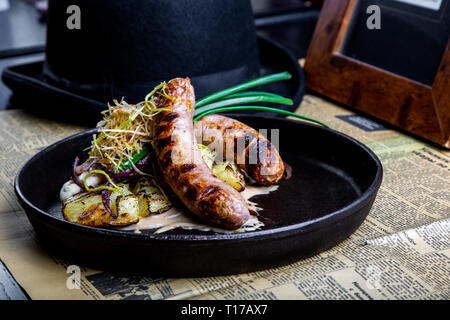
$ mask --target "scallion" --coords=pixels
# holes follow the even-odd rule
[[[266,102],[267,103],[275,103],[285,105],[293,105],[293,100],[279,96],[273,96],[275,97],[264,95],[256,96],[241,97],[221,100],[210,104],[204,105],[200,107],[195,109],[196,112],[203,112],[209,110],[215,109],[221,107],[226,107],[236,105],[242,105],[246,104]]]
[[[273,93],[257,91],[245,91],[251,88],[283,80],[291,79],[291,74],[286,71],[279,73],[273,74],[261,77],[229,88],[215,93],[196,101],[196,108],[194,114],[194,122],[209,114],[231,111],[253,110],[271,112],[294,117],[304,120],[313,122],[328,128],[328,126],[321,122],[295,113],[280,109],[263,106],[245,105],[255,103],[272,103],[284,105],[294,105],[292,100]],[[118,172],[122,172],[130,168],[148,154],[150,150],[150,145],[145,145],[142,149],[134,154],[131,159],[122,162],[118,168]],[[165,92],[166,83],[164,81],[145,97],[144,107],[148,105],[148,101],[159,89],[165,98],[172,100]],[[133,116],[119,126],[119,130],[124,128],[139,115],[143,108],[137,110]],[[96,142],[104,138],[101,132]]]
[[[258,106],[230,106],[228,107],[221,107],[205,111],[201,111],[194,113],[194,117],[193,122],[197,121],[203,117],[210,114],[217,113],[232,111],[252,110],[272,112],[294,117],[304,120],[316,123],[328,128],[327,125],[317,120],[310,118],[294,113],[285,110],[268,107]]]
[[[202,106],[216,101],[222,98],[236,93],[242,91],[258,86],[266,84],[283,80],[289,80],[292,76],[288,71],[261,77],[229,88],[215,93],[201,99],[196,102],[196,107],[198,108]]]
[[[275,98],[286,99],[288,99],[277,94],[267,92],[259,91],[243,91],[224,97],[227,99],[236,98],[249,97],[262,96]]]
[[[122,194],[122,192],[120,188],[116,185],[114,183],[111,178],[105,171],[101,170],[92,170],[87,173],[83,181],[86,191],[91,192],[99,191],[104,190],[108,190]],[[110,187],[106,185],[101,186],[94,188],[90,188],[87,184],[87,178],[92,174],[101,174],[105,176],[108,181],[113,187]]]

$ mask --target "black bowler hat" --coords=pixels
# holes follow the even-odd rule
[[[199,99],[209,94],[263,75],[284,71],[290,72],[293,76],[291,80],[266,85],[259,89],[280,94],[295,100],[292,107],[281,107],[290,110],[295,109],[301,101],[304,90],[304,77],[297,60],[289,51],[276,42],[257,36],[250,1],[246,0],[178,0],[174,1],[154,0],[50,0],[49,5],[46,56],[44,61],[7,68],[3,74],[3,80],[13,91],[15,96],[34,97],[58,108],[72,107],[78,111],[96,114],[105,108],[107,102],[124,97],[129,103],[137,103],[160,82],[176,77],[190,77]]]

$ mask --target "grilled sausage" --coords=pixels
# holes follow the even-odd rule
[[[206,221],[228,229],[236,229],[243,225],[249,217],[249,213],[246,203],[240,193],[213,175],[211,171],[202,158],[195,139],[193,124],[193,115],[195,104],[195,97],[194,90],[190,83],[190,79],[177,78],[169,81],[164,91],[167,95],[161,95],[158,102],[158,107],[169,108],[171,111],[162,111],[155,116],[153,123],[153,143],[158,164],[167,183],[178,197],[191,212]]]
[[[238,166],[250,177],[258,184],[265,185],[275,184],[282,178],[285,168],[284,164],[275,146],[257,131],[241,122],[221,115],[208,115],[197,121],[194,125],[196,138],[198,142],[208,146],[213,145],[215,149],[222,148],[222,154],[224,158],[235,161]]]

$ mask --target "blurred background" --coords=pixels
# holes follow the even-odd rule
[[[41,59],[44,55],[46,36],[46,24],[47,0],[0,0],[0,73],[8,66],[30,62]],[[304,58],[318,18],[322,0],[307,1],[303,0],[251,0],[258,33],[281,43],[288,48],[299,58]],[[10,101],[11,91],[0,81],[0,110],[14,108],[14,104]]]

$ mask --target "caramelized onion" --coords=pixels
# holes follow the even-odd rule
[[[111,178],[115,180],[119,180],[132,177],[136,175],[134,168],[130,168],[130,169],[125,170],[116,174],[114,174],[110,175]]]
[[[104,189],[101,194],[102,196],[102,201],[104,206],[106,210],[111,216],[113,219],[117,219],[117,215],[113,212],[110,206],[110,196],[112,192],[112,191],[108,189]],[[108,182],[107,185],[110,185]]]
[[[72,171],[72,179],[76,185],[77,184],[82,190],[86,190],[85,189],[83,182],[79,177],[81,173],[80,170],[79,162],[79,158],[77,157],[76,157],[73,164]]]
[[[293,171],[291,166],[288,163],[284,162],[285,170],[285,178],[286,180],[290,179],[292,175],[292,171]]]

